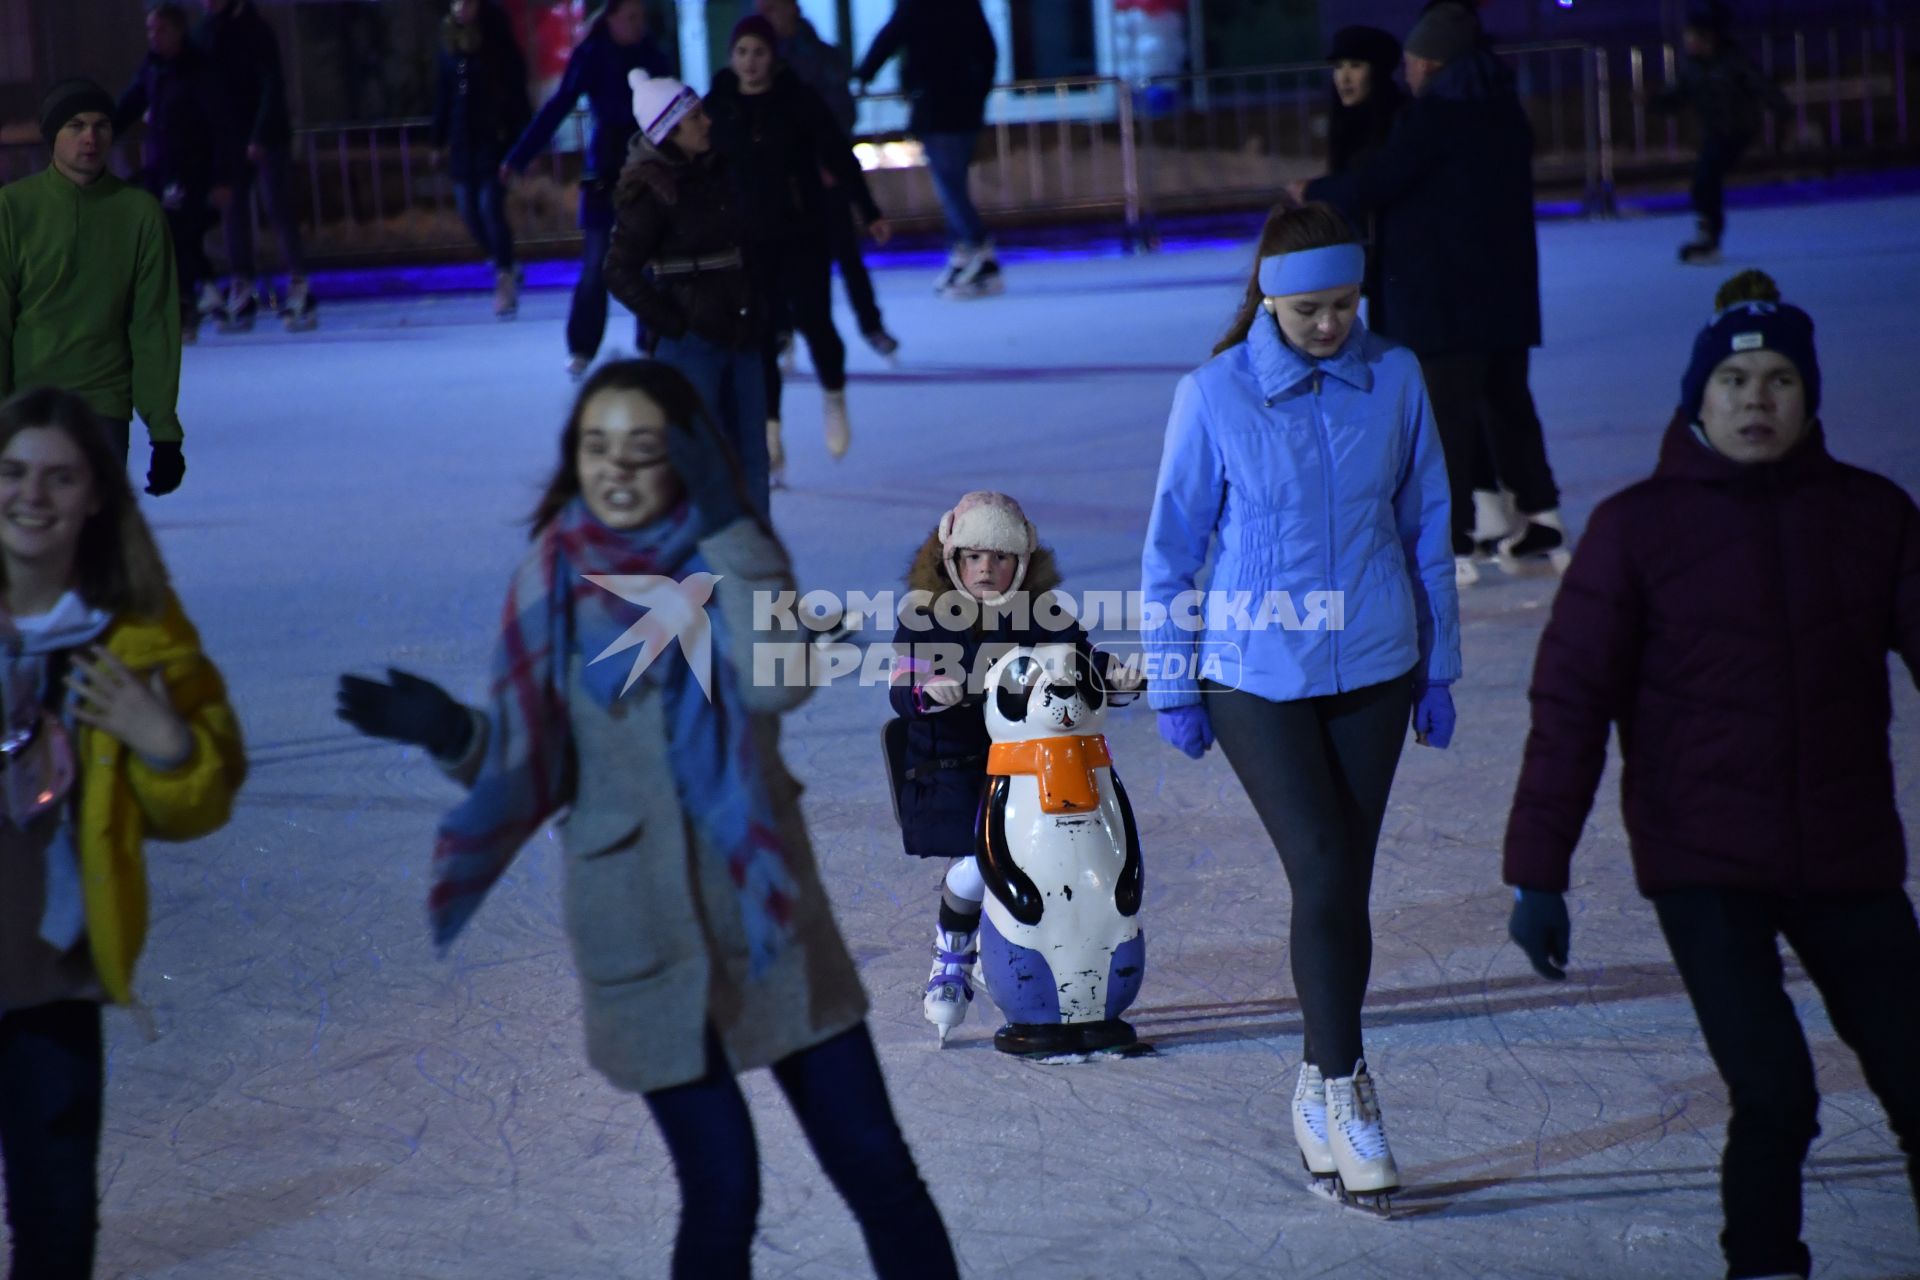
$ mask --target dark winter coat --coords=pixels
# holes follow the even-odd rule
[[[1357,223],[1374,214],[1384,273],[1382,322],[1373,327],[1423,357],[1522,349],[1541,343],[1541,316],[1531,160],[1534,137],[1508,72],[1492,54],[1478,51],[1450,62],[1400,113],[1385,146],[1350,172],[1321,178],[1307,185],[1307,198],[1332,202]]]
[[[799,17],[795,36],[781,42],[777,52],[780,58],[802,82],[821,96],[842,132],[852,135],[857,121],[857,107],[850,88],[852,73],[850,61],[840,48],[823,40],[810,21]]]
[[[582,95],[587,97],[594,127],[587,153],[585,180],[614,179],[620,174],[637,127],[632,114],[632,91],[627,78],[631,70],[640,69],[655,77],[671,74],[667,59],[649,38],[628,46],[618,45],[607,33],[603,19],[595,23],[570,56],[560,84],[532,120],[508,154],[507,163],[517,171],[522,171],[551,141]]]
[[[985,102],[995,78],[998,50],[978,0],[898,0],[894,14],[875,37],[855,76],[862,82],[872,81],[889,58],[904,51],[901,83],[911,102],[910,132],[916,135],[977,132],[983,125]]]
[[[691,333],[733,351],[757,347],[762,339],[762,309],[752,291],[750,273],[744,266],[656,276],[649,268],[655,264],[716,257],[745,251],[745,221],[727,158],[716,149],[688,162],[674,150],[655,148],[638,132],[632,140],[632,157],[621,174],[615,196],[616,221],[604,270],[608,289],[655,334],[666,338]]]
[[[1642,893],[1706,886],[1789,895],[1895,891],[1905,882],[1906,854],[1889,753],[1890,694],[1887,654],[1894,649],[1920,682],[1920,508],[1891,480],[1832,459],[1818,430],[1780,463],[1742,466],[1715,453],[1676,414],[1654,474],[1597,507],[1567,572],[1540,645],[1530,693],[1533,721],[1505,842],[1505,879],[1518,886],[1561,892],[1606,759],[1609,725],[1619,724],[1624,818]]]
[[[1650,103],[1658,110],[1673,112],[1685,107],[1696,112],[1703,135],[1720,140],[1749,140],[1759,132],[1766,113],[1783,119],[1792,109],[1780,86],[1769,80],[1743,51],[1733,46],[1706,58],[1688,58],[1681,68],[1678,83],[1653,97]]]
[[[1408,100],[1406,92],[1393,77],[1395,68],[1391,63],[1370,62],[1368,98],[1353,106],[1344,105],[1335,94],[1329,117],[1329,172],[1336,175],[1350,172],[1384,147],[1399,113]],[[1368,216],[1361,227],[1369,239],[1369,249],[1362,291],[1368,302],[1368,326],[1384,335],[1392,330],[1386,317],[1384,256],[1379,245],[1377,217]]]
[[[207,14],[195,32],[194,43],[203,53],[219,86],[226,117],[216,140],[226,164],[244,164],[247,146],[285,147],[291,144],[292,127],[279,48],[274,32],[256,8],[254,0],[234,0],[224,12]]]
[[[200,194],[189,198],[201,199],[213,180],[216,157],[215,139],[225,117],[219,86],[202,51],[189,44],[172,60],[150,53],[117,103],[113,121],[116,137],[145,122],[141,148],[142,181],[157,196],[173,185]]]
[[[432,138],[435,147],[447,149],[449,175],[457,182],[470,183],[491,179],[531,118],[527,65],[505,12],[491,2],[480,5],[475,22],[461,25],[449,18],[443,22],[438,62]]]
[[[740,193],[749,240],[760,243],[821,236],[828,198],[820,173],[824,167],[869,224],[881,216],[845,133],[834,122],[823,99],[787,68],[779,68],[768,91],[754,96],[741,93],[737,75],[729,68],[716,73],[704,104],[713,125],[712,148],[726,157]]]
[[[961,857],[974,854],[976,820],[985,783],[986,754],[991,743],[982,706],[977,700],[945,709],[923,703],[911,684],[903,680],[889,690],[893,712],[908,721],[904,768],[925,772],[900,786],[900,811],[905,849],[912,856]],[[923,610],[924,628],[901,622],[895,634],[896,653],[906,657],[920,646],[953,646],[960,654],[960,668],[973,675],[983,646],[1073,643],[1087,649],[1085,633],[1077,624],[1055,632],[1034,618],[1024,627],[1015,627],[1013,618],[998,618],[992,630],[951,628]],[[942,548],[937,530],[919,547],[908,574],[909,589],[929,592],[934,600],[956,588],[944,569]],[[1032,602],[1060,585],[1053,553],[1043,546],[1032,555],[1022,590]],[[992,652],[979,674],[1000,655]]]

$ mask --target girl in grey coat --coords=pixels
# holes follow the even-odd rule
[[[424,745],[470,792],[440,826],[429,906],[437,944],[448,946],[525,840],[563,810],[565,922],[583,992],[589,1061],[618,1088],[642,1093],[661,1128],[682,1189],[673,1277],[747,1277],[759,1197],[757,1149],[736,1072],[770,1065],[825,1170],[860,1222],[879,1277],[957,1277],[945,1229],[898,1130],[864,1019],[867,1002],[821,886],[792,778],[778,754],[779,715],[806,698],[803,637],[752,631],[754,593],[794,589],[788,556],[746,500],[738,468],[684,376],[656,360],[605,365],[584,387],[562,435],[559,461],[534,518],[534,541],[508,592],[488,708],[465,708],[428,681],[391,671],[391,684],[343,676],[340,715],[366,732]]]

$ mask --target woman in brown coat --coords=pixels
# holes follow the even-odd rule
[[[604,366],[585,385],[562,437],[560,461],[534,517],[534,544],[509,588],[488,708],[465,708],[430,683],[394,671],[391,684],[343,677],[340,714],[365,732],[426,746],[471,792],[441,825],[429,907],[438,944],[449,945],[524,841],[564,808],[565,921],[583,990],[589,1061],[617,1087],[642,1094],[660,1125],[681,1185],[683,1205],[673,1277],[746,1277],[759,1198],[757,1150],[736,1072],[770,1065],[826,1171],[859,1220],[880,1277],[956,1277],[946,1232],[896,1125],[864,1018],[867,1002],[821,886],[792,779],[778,754],[779,715],[806,698],[805,642],[792,634],[753,633],[754,593],[794,590],[787,554],[748,503],[738,470],[685,376],[655,360]]]

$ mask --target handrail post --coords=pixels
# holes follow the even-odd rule
[[[1133,98],[1133,89],[1124,81],[1116,78],[1113,83],[1116,100],[1116,124],[1118,129],[1122,175],[1123,215],[1125,226],[1125,242],[1131,252],[1150,247],[1145,234],[1136,145]]]
[[[1611,217],[1615,215],[1613,142],[1611,124],[1611,96],[1608,51],[1604,46],[1595,46],[1590,60],[1593,109],[1590,118],[1593,127],[1589,130],[1589,194],[1587,211],[1590,216]]]

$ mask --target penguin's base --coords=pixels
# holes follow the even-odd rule
[[[1085,1022],[1036,1024],[1026,1023],[1007,1023],[994,1034],[994,1046],[1001,1052],[1022,1057],[1046,1057],[1088,1054],[1127,1048],[1137,1043],[1137,1035],[1133,1027],[1121,1018]]]

